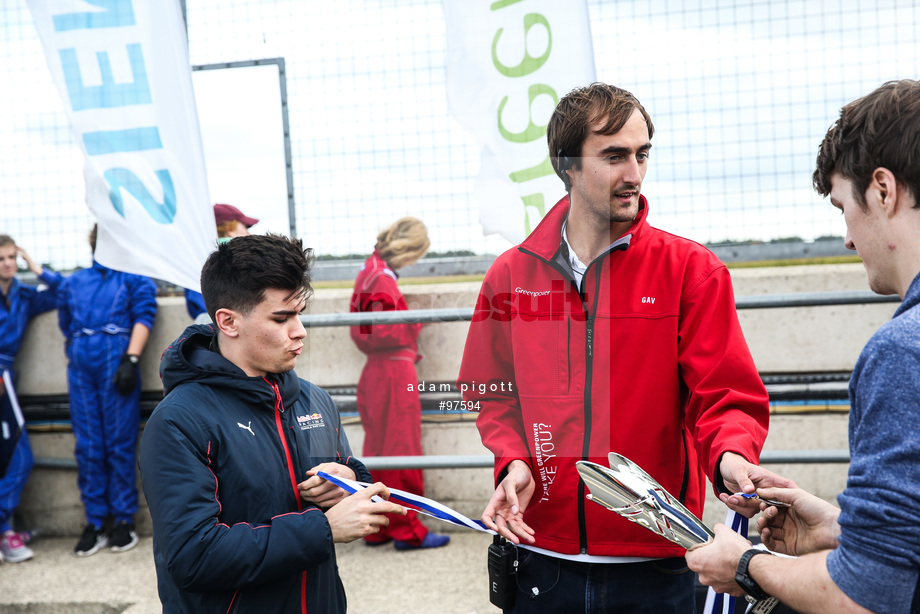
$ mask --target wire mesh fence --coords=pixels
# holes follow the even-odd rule
[[[285,58],[294,220],[289,220],[277,70],[261,74],[246,67],[194,73],[212,201],[230,202],[263,221],[255,231],[295,232],[320,255],[368,254],[378,231],[402,215],[420,216],[429,227],[434,252],[500,253],[510,245],[498,236],[483,237],[472,192],[479,169],[479,147],[448,113],[446,94],[446,24],[439,0],[186,0],[190,60],[196,65],[274,58]],[[811,174],[818,143],[842,105],[891,79],[918,77],[918,7],[909,1],[742,1],[588,0],[598,79],[635,92],[655,121],[654,152],[643,189],[651,204],[650,221],[659,227],[707,244],[746,240],[767,241],[796,236],[806,240],[845,232],[840,215],[811,190]],[[62,270],[90,263],[85,237],[93,221],[84,203],[81,154],[73,140],[24,0],[5,0],[0,7],[0,69],[5,95],[0,97],[0,231],[14,236],[37,260]]]

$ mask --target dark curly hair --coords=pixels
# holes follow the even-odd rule
[[[882,167],[891,171],[899,184],[909,190],[915,200],[915,207],[920,207],[920,202],[916,202],[920,196],[920,81],[906,79],[887,82],[868,95],[848,103],[841,110],[840,117],[829,129],[820,146],[813,178],[814,189],[823,196],[829,196],[831,189],[831,177],[834,173],[852,182],[855,199],[861,208],[866,209],[865,193],[871,181],[871,175],[875,169]]]

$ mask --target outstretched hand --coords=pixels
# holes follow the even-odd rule
[[[390,492],[382,483],[378,482],[370,486],[346,497],[325,512],[335,543],[346,543],[379,532],[381,526],[388,526],[389,520],[384,514],[393,513],[404,515],[408,512],[403,506],[387,501]],[[381,497],[384,501],[372,501],[375,495]]]
[[[769,487],[796,488],[795,482],[749,462],[739,455],[731,452],[727,452],[722,455],[719,469],[726,487],[733,493],[741,493],[754,494],[757,489]],[[733,510],[749,518],[753,517],[760,509],[759,502],[755,499],[748,499],[734,494],[720,493],[718,498]]]
[[[534,532],[523,520],[524,513],[535,490],[535,482],[529,466],[522,461],[516,460],[509,464],[507,474],[498,486],[489,501],[481,517],[482,521],[486,527],[495,531],[515,544],[519,544],[522,539],[530,543],[535,543]]]
[[[784,554],[798,556],[822,550],[837,548],[840,529],[837,520],[840,510],[829,503],[801,489],[765,488],[757,491],[761,497],[788,503],[791,507],[777,507],[762,503],[763,514],[757,520],[757,527],[760,532],[763,543],[771,550]]]

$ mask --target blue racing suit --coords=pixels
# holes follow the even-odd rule
[[[13,279],[7,296],[0,295],[0,377],[5,370],[13,380],[13,364],[22,342],[28,323],[32,317],[55,308],[55,290],[63,279],[61,275],[44,268],[38,279],[49,287],[42,289],[24,285],[17,279]],[[25,430],[23,430],[14,451],[5,475],[0,480],[0,534],[10,529],[9,521],[18,504],[23,490],[33,465],[32,451]],[[8,391],[0,381],[0,404],[11,409],[13,390]]]
[[[78,464],[78,483],[88,522],[100,529],[109,515],[116,521],[132,522],[138,507],[135,465],[140,416],[140,380],[129,395],[121,396],[114,385],[115,373],[128,347],[132,329],[137,322],[151,329],[156,315],[156,285],[150,278],[109,269],[94,261],[92,267],[76,272],[62,283],[58,293],[59,324],[66,341],[71,421],[76,441],[75,454]]]

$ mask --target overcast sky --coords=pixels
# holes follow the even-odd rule
[[[920,22],[914,2],[700,2],[630,1],[588,1],[598,78],[634,92],[651,114],[656,127],[650,169],[643,186],[655,225],[702,242],[844,234],[841,216],[812,191],[810,178],[819,141],[843,104],[892,78],[919,77],[916,35]],[[340,0],[334,3],[188,0],[190,54],[193,65],[283,56],[286,62],[297,232],[320,253],[368,253],[378,230],[403,214],[419,215],[429,224],[433,250],[464,249],[495,253],[509,246],[504,240],[480,236],[477,205],[470,196],[479,166],[479,147],[446,112],[445,23],[438,0]],[[5,0],[0,9],[0,72],[8,95],[0,97],[0,198],[4,231],[14,235],[40,260],[65,268],[89,262],[84,237],[91,222],[83,202],[81,156],[73,142],[23,0]],[[287,232],[287,201],[277,68],[271,67],[194,73],[212,202],[229,202],[264,221],[255,230]]]

